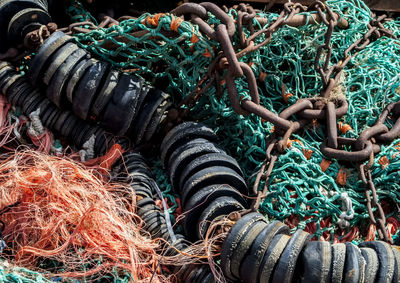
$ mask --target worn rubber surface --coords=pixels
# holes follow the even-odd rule
[[[175,191],[179,191],[178,181],[181,177],[180,173],[186,168],[189,163],[205,154],[210,153],[225,153],[223,150],[217,147],[212,143],[202,138],[198,138],[191,141],[181,146],[174,151],[171,155],[167,168],[167,173],[169,177]]]
[[[162,125],[166,118],[167,110],[171,107],[172,103],[169,95],[167,95],[163,101],[162,101],[153,114],[151,119],[145,131],[145,133],[142,142],[147,142],[153,139],[153,138],[158,132],[158,131]]]
[[[20,81],[25,81],[25,78],[21,75],[12,71],[8,72],[7,72],[6,76],[3,78],[3,82],[1,83],[0,88],[2,93],[7,95],[8,89],[15,83],[22,82]]]
[[[365,270],[365,260],[363,265],[361,261],[360,260],[361,257],[363,261],[364,260],[362,257],[361,252],[358,247],[351,243],[347,242],[345,243],[346,247],[346,255],[345,259],[344,278],[343,277],[344,282],[354,283],[363,282],[363,277]]]
[[[194,239],[197,234],[194,228],[198,224],[198,220],[201,214],[215,199],[220,197],[225,196],[233,198],[239,202],[243,207],[247,207],[246,202],[240,193],[229,186],[223,185],[212,185],[201,189],[192,196],[184,205],[183,210],[186,214],[184,220],[183,226],[185,233],[189,239]]]
[[[379,268],[379,262],[378,257],[376,253],[373,249],[365,247],[360,249],[362,255],[365,260],[366,264],[364,276],[364,282],[367,283],[374,283],[376,278],[377,273]]]
[[[329,242],[317,241],[309,242],[304,248],[301,254],[298,262],[300,281],[305,283],[310,282],[318,282],[325,283],[329,282],[329,277],[331,265],[332,255],[331,245]]]
[[[8,87],[6,92],[2,92],[5,94],[7,101],[11,103],[14,106],[19,106],[21,105],[16,104],[21,95],[26,91],[32,90],[31,89],[31,87],[29,83],[22,77],[17,77],[17,78],[12,85]]]
[[[340,283],[342,282],[345,265],[346,251],[346,245],[342,243],[332,244],[332,261],[331,268],[332,272],[331,277],[331,282],[334,283]]]
[[[27,113],[27,111],[32,103],[37,103],[35,102],[39,100],[44,98],[40,96],[38,92],[34,91],[33,91],[26,97],[22,104],[22,110],[24,114],[29,116],[30,113]]]
[[[226,216],[235,211],[239,211],[245,209],[238,201],[233,198],[224,196],[225,197],[220,197],[216,199],[212,202],[210,204],[203,212],[200,216],[198,223],[200,223],[196,226],[197,232],[197,237],[202,240],[206,235],[206,233],[209,227],[211,222],[223,216]]]
[[[242,281],[250,283],[257,283],[258,278],[257,277],[261,264],[262,259],[272,240],[276,235],[281,234],[289,235],[290,230],[288,226],[284,225],[282,222],[275,220],[268,224],[259,234],[254,240],[252,244],[251,248],[249,252],[244,259],[240,267],[240,277]]]
[[[301,252],[305,246],[311,239],[311,235],[305,231],[298,229],[292,236],[285,249],[281,255],[275,270],[273,274],[272,282],[279,283],[290,283],[294,277],[296,266],[297,261]]]
[[[241,240],[237,246],[236,249],[235,253],[232,254],[231,258],[231,262],[230,266],[232,275],[239,280],[240,276],[240,267],[243,260],[247,253],[248,253],[253,242],[260,233],[267,225],[267,224],[266,220],[262,221],[263,220],[256,222],[247,232]]]
[[[142,80],[130,75],[123,73],[121,75],[117,85],[114,91],[112,98],[105,109],[103,118],[101,123],[104,128],[117,135],[122,135],[126,133],[132,122],[132,119],[136,112],[137,98],[140,92],[140,89],[142,84]]]
[[[392,282],[400,282],[400,247],[395,245],[391,245],[392,249],[395,259],[395,269],[393,278]]]
[[[258,275],[258,282],[262,283],[266,283],[270,282],[272,276],[275,268],[279,260],[281,255],[286,247],[290,239],[290,236],[283,234],[277,234],[272,240],[262,260]]]
[[[28,115],[32,113],[33,111],[37,110],[39,106],[43,103],[49,103],[51,102],[47,99],[41,96],[40,93],[36,92],[35,93],[35,94],[31,96],[31,98],[27,101],[25,102],[27,106],[26,106],[25,110],[23,110],[26,115]]]
[[[63,124],[60,131],[63,136],[70,137],[72,134],[72,132],[78,122],[78,118],[74,115],[71,112],[71,115],[69,115]]]
[[[241,176],[243,176],[241,169],[237,162],[234,158],[227,155],[222,152],[216,153],[209,153],[198,157],[192,161],[185,167],[180,175],[179,182],[179,187],[182,187],[185,182],[186,182],[188,178],[197,172],[208,167],[219,166],[227,167],[235,171]]]
[[[70,55],[57,70],[50,82],[47,88],[47,97],[60,108],[66,101],[66,97],[64,97],[65,93],[66,84],[73,74],[73,70],[80,61],[85,58],[88,58],[88,53],[82,49],[78,49]]]
[[[8,36],[8,26],[11,20],[19,11],[30,8],[39,8],[39,9],[43,8],[42,3],[36,2],[32,0],[21,0],[17,1],[13,0],[2,0],[0,3],[0,53],[4,53],[8,49],[9,45]]]
[[[376,278],[376,282],[384,282],[391,283],[394,276],[395,263],[395,259],[393,251],[390,245],[382,241],[368,241],[360,244],[360,247],[366,247],[374,249],[378,256],[379,264],[379,268],[378,273]]]
[[[50,59],[52,54],[65,44],[73,41],[73,38],[59,31],[54,32],[43,44],[33,59],[30,65],[29,73],[28,71],[28,76],[31,82],[35,86],[37,86],[42,73],[46,64]]]
[[[58,117],[57,120],[54,125],[54,130],[58,131],[56,132],[61,132],[61,128],[62,128],[65,122],[69,117],[71,114],[71,112],[69,111],[62,111]]]
[[[83,120],[87,120],[93,101],[97,93],[102,86],[101,85],[104,76],[106,72],[109,67],[109,63],[100,61],[98,61],[88,69],[77,85],[74,92],[72,107],[74,113]],[[114,114],[118,115],[117,113]]]
[[[49,64],[44,72],[44,76],[42,77],[42,81],[43,81],[45,85],[49,85],[50,82],[57,70],[69,56],[79,49],[77,45],[73,42],[69,42],[62,46],[53,54],[49,60]]]
[[[105,108],[107,104],[110,100],[112,96],[114,89],[116,86],[118,82],[119,78],[119,72],[115,70],[110,70],[107,75],[105,79],[104,84],[102,88],[95,99],[93,105],[91,109],[92,114],[96,117],[97,117],[101,118],[102,114],[102,112]]]
[[[51,21],[51,17],[47,12],[42,9],[36,8],[28,8],[20,11],[12,17],[8,25],[8,40],[16,44],[23,43],[24,36],[23,32],[25,27],[33,22],[42,25],[46,25]]]
[[[160,149],[161,154],[161,158],[164,163],[164,165],[168,165],[170,155],[174,152],[176,148],[185,143],[193,139],[198,138],[203,138],[208,140],[211,142],[217,142],[217,137],[213,131],[209,128],[201,124],[196,123],[192,122],[185,122],[173,128],[165,137],[162,142]]]
[[[185,183],[181,191],[181,195],[182,203],[185,204],[188,199],[198,190],[207,186],[220,184],[221,185],[226,184],[231,186],[242,194],[247,195],[248,191],[246,184],[243,178],[231,169],[226,167],[214,166],[201,170],[189,178]]]
[[[67,98],[70,103],[73,103],[74,99],[74,93],[77,85],[88,69],[98,62],[98,60],[92,59],[86,59],[88,60],[83,60],[78,63],[73,69],[72,72],[72,76],[68,81],[66,89],[66,94]]]
[[[262,214],[255,212],[249,213],[245,215],[237,221],[231,229],[222,246],[221,251],[221,268],[225,276],[230,280],[237,280],[234,276],[231,271],[231,260],[233,253],[235,253],[237,246],[243,237],[247,232],[253,224],[259,221],[265,221],[265,217]]]
[[[142,140],[146,133],[146,130],[152,118],[154,113],[162,102],[169,99],[169,95],[165,94],[160,90],[155,89],[151,89],[147,95],[146,99],[143,106],[140,110],[140,112],[136,118],[137,122],[134,125],[132,134],[134,138],[136,144],[141,144]],[[136,104],[140,95],[140,91],[139,90],[136,99]]]

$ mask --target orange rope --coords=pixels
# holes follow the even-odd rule
[[[172,19],[171,22],[170,27],[172,31],[178,32],[178,29],[180,25],[181,25],[183,21],[182,18],[174,16],[175,15],[172,15]]]
[[[339,185],[345,186],[347,182],[347,175],[346,171],[342,168],[340,168],[340,169],[337,176],[336,181]]]
[[[384,156],[380,158],[378,162],[381,165],[382,169],[385,169],[390,163],[389,159],[385,156]]]
[[[131,273],[135,282],[149,282],[158,258],[155,250],[159,244],[141,235],[140,230],[141,219],[133,212],[137,209],[122,197],[130,194],[134,198],[134,188],[120,184],[105,183],[89,170],[70,159],[56,157],[33,151],[21,151],[7,159],[3,157],[0,163],[0,210],[12,204],[20,203],[3,214],[0,218],[5,224],[4,237],[11,255],[15,255],[15,259],[18,265],[39,271],[38,264],[45,259],[54,260],[63,264],[63,276],[85,276],[92,275],[101,276],[116,267]],[[110,165],[118,150],[118,145],[102,159],[105,167]],[[167,281],[161,275],[155,274],[154,282]],[[49,270],[57,276],[57,269]],[[81,266],[87,266],[87,270],[82,270]]]
[[[349,124],[345,124],[341,122],[340,123],[339,121],[338,126],[339,131],[343,133],[344,134],[345,134],[350,130],[352,130],[351,126]]]
[[[282,84],[282,93],[283,101],[284,99],[285,103],[288,103],[288,99],[292,96],[294,95],[290,93],[286,93],[286,88],[285,84]]]
[[[322,159],[322,160],[320,164],[321,170],[324,172],[328,169],[332,162],[332,161],[326,159]]]

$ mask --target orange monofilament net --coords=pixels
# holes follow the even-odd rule
[[[52,275],[67,277],[75,277],[98,278],[112,272],[129,272],[134,282],[147,281],[153,276],[153,282],[166,280],[159,275],[153,275],[157,267],[157,255],[155,251],[159,244],[139,234],[142,222],[134,212],[136,205],[130,201],[135,200],[133,188],[104,182],[90,171],[74,161],[47,155],[42,153],[27,150],[8,155],[0,159],[0,203],[1,219],[5,224],[3,235],[8,247],[6,251],[18,265],[39,271],[44,264],[49,262],[53,263]],[[131,196],[123,199],[121,195],[131,194]]]

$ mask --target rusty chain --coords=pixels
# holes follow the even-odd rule
[[[387,106],[374,126],[362,132],[357,139],[338,137],[336,121],[347,113],[348,103],[344,97],[331,97],[332,92],[340,80],[344,69],[356,54],[374,41],[383,36],[393,37],[392,32],[383,26],[386,16],[375,17],[368,25],[368,31],[345,50],[343,59],[336,64],[331,65],[332,49],[331,39],[335,28],[346,28],[349,24],[346,20],[342,19],[321,1],[316,1],[308,7],[295,3],[286,3],[283,10],[273,22],[269,23],[266,19],[258,18],[256,12],[250,5],[240,4],[233,7],[237,12],[236,22],[222,9],[210,2],[184,4],[170,12],[178,16],[188,16],[191,22],[198,25],[201,32],[220,44],[221,51],[211,64],[208,72],[188,98],[182,103],[190,108],[201,95],[214,83],[217,87],[218,93],[222,95],[221,80],[225,79],[231,105],[234,111],[242,115],[254,114],[273,124],[276,130],[268,144],[265,160],[258,173],[253,188],[255,197],[252,207],[255,211],[268,192],[268,181],[279,155],[285,151],[291,135],[316,120],[326,120],[327,132],[327,140],[321,144],[321,151],[325,156],[342,161],[357,162],[361,180],[364,184],[369,216],[372,224],[377,226],[378,234],[381,239],[389,240],[385,225],[385,216],[377,198],[370,170],[371,162],[366,165],[362,164],[380,151],[380,143],[389,143],[400,135],[400,105],[396,103]],[[238,60],[242,57],[257,50],[270,42],[274,33],[284,26],[298,26],[306,23],[323,24],[327,27],[324,43],[318,47],[314,67],[321,78],[323,87],[318,97],[300,99],[294,104],[277,114],[261,106],[255,75],[249,65]],[[96,28],[119,24],[118,20],[106,17],[98,27],[90,22],[76,23],[60,30],[69,34],[86,33]],[[37,46],[58,28],[50,24],[28,34],[25,39],[25,46]],[[239,99],[235,80],[245,77],[249,89],[250,99]],[[221,21],[216,27],[208,25],[209,13]],[[390,131],[384,123],[388,118],[397,119]],[[262,26],[269,26],[256,31],[253,23],[255,17]],[[240,40],[239,46],[233,46],[232,38],[236,33]],[[265,181],[263,191],[257,190],[261,181]],[[244,26],[250,32],[248,37],[244,32]],[[316,12],[308,16],[302,12]],[[261,35],[265,36],[261,42],[257,41]],[[292,116],[298,117],[300,120],[290,120]],[[378,216],[376,220],[373,208]],[[344,150],[349,148],[353,151]]]
[[[307,8],[299,3],[286,3],[283,10],[274,22],[269,23],[268,27],[256,31],[251,22],[256,16],[254,9],[247,5],[241,4],[233,7],[237,12],[237,31],[233,20],[228,14],[213,3],[207,2],[198,4],[190,3],[184,4],[171,12],[179,16],[188,15],[193,23],[198,24],[201,31],[212,39],[220,43],[222,51],[216,57],[203,82],[209,79],[208,88],[213,81],[218,86],[224,70],[226,70],[225,79],[232,108],[239,114],[244,115],[254,114],[271,123],[275,126],[275,132],[267,147],[266,158],[257,175],[253,188],[253,193],[257,196],[253,202],[253,210],[257,210],[261,201],[266,195],[268,191],[268,180],[278,157],[287,147],[287,143],[291,135],[315,120],[325,120],[327,127],[327,140],[321,144],[321,151],[325,156],[342,161],[348,161],[357,163],[362,181],[366,187],[365,191],[370,219],[372,224],[377,226],[379,238],[389,241],[388,235],[385,227],[385,216],[377,198],[375,189],[369,168],[371,161],[366,165],[362,164],[380,151],[380,145],[376,142],[385,143],[391,142],[400,135],[400,119],[396,120],[391,131],[383,124],[390,114],[397,119],[400,115],[400,105],[396,103],[388,106],[382,114],[374,126],[362,132],[357,139],[338,137],[337,128],[337,119],[345,115],[348,109],[348,101],[343,97],[331,97],[331,93],[338,84],[344,69],[355,55],[366,47],[372,42],[383,36],[394,37],[391,31],[383,27],[384,20],[388,20],[385,15],[377,17],[372,15],[373,19],[368,25],[368,31],[345,50],[343,59],[336,64],[331,65],[332,49],[331,39],[335,28],[348,28],[348,22],[342,19],[321,1],[316,1]],[[260,105],[260,98],[258,93],[256,79],[253,72],[248,64],[238,61],[241,57],[254,51],[269,43],[274,33],[282,27],[286,25],[298,26],[309,22],[301,12],[316,11],[311,16],[311,22],[323,24],[327,26],[324,43],[318,47],[314,65],[315,70],[321,77],[323,87],[318,97],[304,99],[300,99],[279,114],[274,113]],[[245,77],[250,91],[250,99],[244,99],[240,101],[235,82],[240,77]],[[208,13],[212,14],[222,22],[214,28],[207,24]],[[237,32],[240,40],[240,50],[232,45],[231,38]],[[248,27],[250,34],[247,39],[243,31],[244,26]],[[257,191],[261,180],[265,181],[263,191]],[[255,44],[255,40],[261,35],[265,36],[263,41]],[[288,120],[293,114],[301,119],[294,121]],[[256,19],[265,26],[267,21],[261,18]],[[374,217],[373,207],[378,213],[378,220]],[[198,85],[197,94],[205,93]],[[193,105],[195,99],[188,100],[184,102]],[[352,151],[345,150],[344,146],[351,147]],[[373,196],[371,201],[370,192]]]

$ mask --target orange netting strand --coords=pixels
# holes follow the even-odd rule
[[[159,244],[139,234],[141,220],[134,212],[136,207],[120,198],[121,192],[132,195],[131,199],[135,199],[133,188],[104,182],[85,167],[69,159],[56,157],[37,152],[25,150],[3,159],[0,163],[0,211],[7,206],[20,202],[17,206],[12,207],[0,217],[5,224],[3,235],[10,253],[15,255],[16,264],[35,270],[39,270],[37,263],[44,258],[56,261],[62,264],[63,272],[52,270],[54,275],[66,277],[75,277],[95,275],[100,276],[116,268],[130,272],[135,282],[149,281],[158,264],[155,250]],[[155,275],[153,282],[166,280],[160,274]]]

